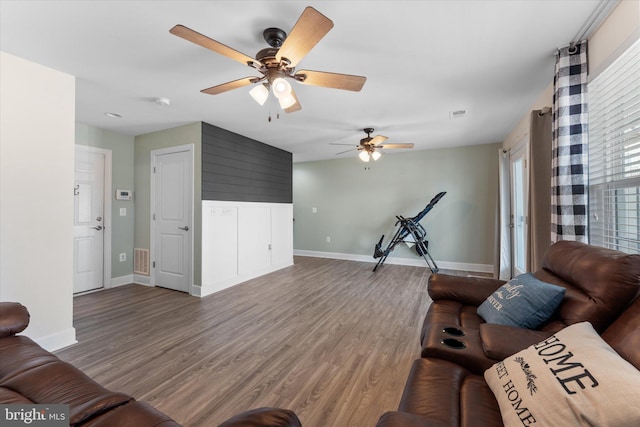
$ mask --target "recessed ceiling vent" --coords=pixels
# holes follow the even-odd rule
[[[467,110],[456,110],[450,112],[450,119],[455,119],[465,117],[467,112],[465,111]]]

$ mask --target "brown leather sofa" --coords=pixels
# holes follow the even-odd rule
[[[11,302],[0,302],[0,404],[69,404],[70,426],[97,427],[179,427],[179,424],[166,415],[147,404],[123,393],[112,392],[101,386],[72,365],[63,361],[42,348],[28,337],[19,335],[29,324],[29,313],[22,304]],[[275,408],[259,408],[238,415],[224,422],[221,426],[226,427],[269,426],[300,427],[300,421],[292,411]]]
[[[70,426],[160,426],[165,427],[180,426],[169,417],[143,402],[137,402],[132,397],[122,393],[112,392],[102,387],[79,370],[45,350],[26,336],[15,335],[28,327],[29,314],[26,308],[20,304],[3,302],[0,306],[0,402],[18,404],[69,404]]]
[[[503,426],[502,419],[496,398],[485,381],[482,373],[496,362],[547,338],[571,324],[589,321],[608,344],[625,359],[640,370],[640,300],[637,296],[640,283],[640,256],[628,254],[575,242],[558,242],[546,252],[542,269],[533,274],[537,279],[566,288],[564,298],[552,317],[535,330],[486,323],[477,313],[478,306],[505,282],[500,280],[454,276],[439,274],[430,276],[428,291],[433,301],[426,316],[421,335],[422,357],[413,363],[398,410],[384,414],[378,422],[377,427]],[[459,348],[447,346],[444,342],[461,343]]]

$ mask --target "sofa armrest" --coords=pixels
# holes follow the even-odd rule
[[[14,335],[23,331],[28,326],[30,318],[29,312],[22,304],[15,302],[0,302],[0,338]]]
[[[429,277],[428,288],[428,292],[432,300],[453,300],[461,302],[468,305],[479,306],[485,299],[506,282],[501,280],[490,278],[469,277],[444,274],[433,274]]]
[[[483,350],[486,356],[497,361],[500,361],[520,351],[553,335],[553,331],[544,331],[532,330],[505,325],[484,323],[480,325],[480,334]]]
[[[300,420],[294,412],[286,409],[264,407],[246,411],[236,415],[220,424],[218,427],[257,427],[261,426],[266,427],[302,427]]]

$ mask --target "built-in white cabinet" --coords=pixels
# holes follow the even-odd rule
[[[291,204],[240,202],[202,201],[202,284],[199,291],[201,297],[218,291],[242,282],[293,264],[293,208]]]

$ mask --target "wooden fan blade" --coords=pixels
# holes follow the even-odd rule
[[[309,6],[303,12],[294,26],[278,51],[276,57],[279,62],[283,58],[289,61],[291,67],[295,67],[300,60],[333,28],[333,22],[315,9]]]
[[[406,149],[415,147],[413,143],[400,143],[398,144],[384,144],[380,146],[380,148],[387,149],[392,149],[401,148]]]
[[[240,79],[215,86],[205,89],[200,92],[212,95],[216,95],[224,92],[242,87],[249,85],[253,83],[260,78],[257,77],[247,77]]]
[[[388,137],[380,135],[376,136],[367,144],[371,144],[372,145],[377,146],[382,143],[388,139]]]
[[[246,65],[252,66],[252,63],[258,67],[262,67],[261,62],[251,57],[212,39],[187,27],[180,25],[175,25],[170,31],[170,33],[177,36],[211,50],[219,54],[223,55]]]
[[[367,77],[318,71],[307,70],[303,70],[296,73],[295,76],[298,81],[303,84],[339,89],[359,92],[366,81]]]
[[[349,152],[359,150],[359,148],[354,148],[349,150],[348,150],[337,153],[335,154],[338,155],[343,154]]]
[[[302,109],[301,105],[293,89],[292,88],[291,93],[291,94],[295,100],[295,103],[289,107],[284,109],[285,113],[290,113],[298,111]]]

